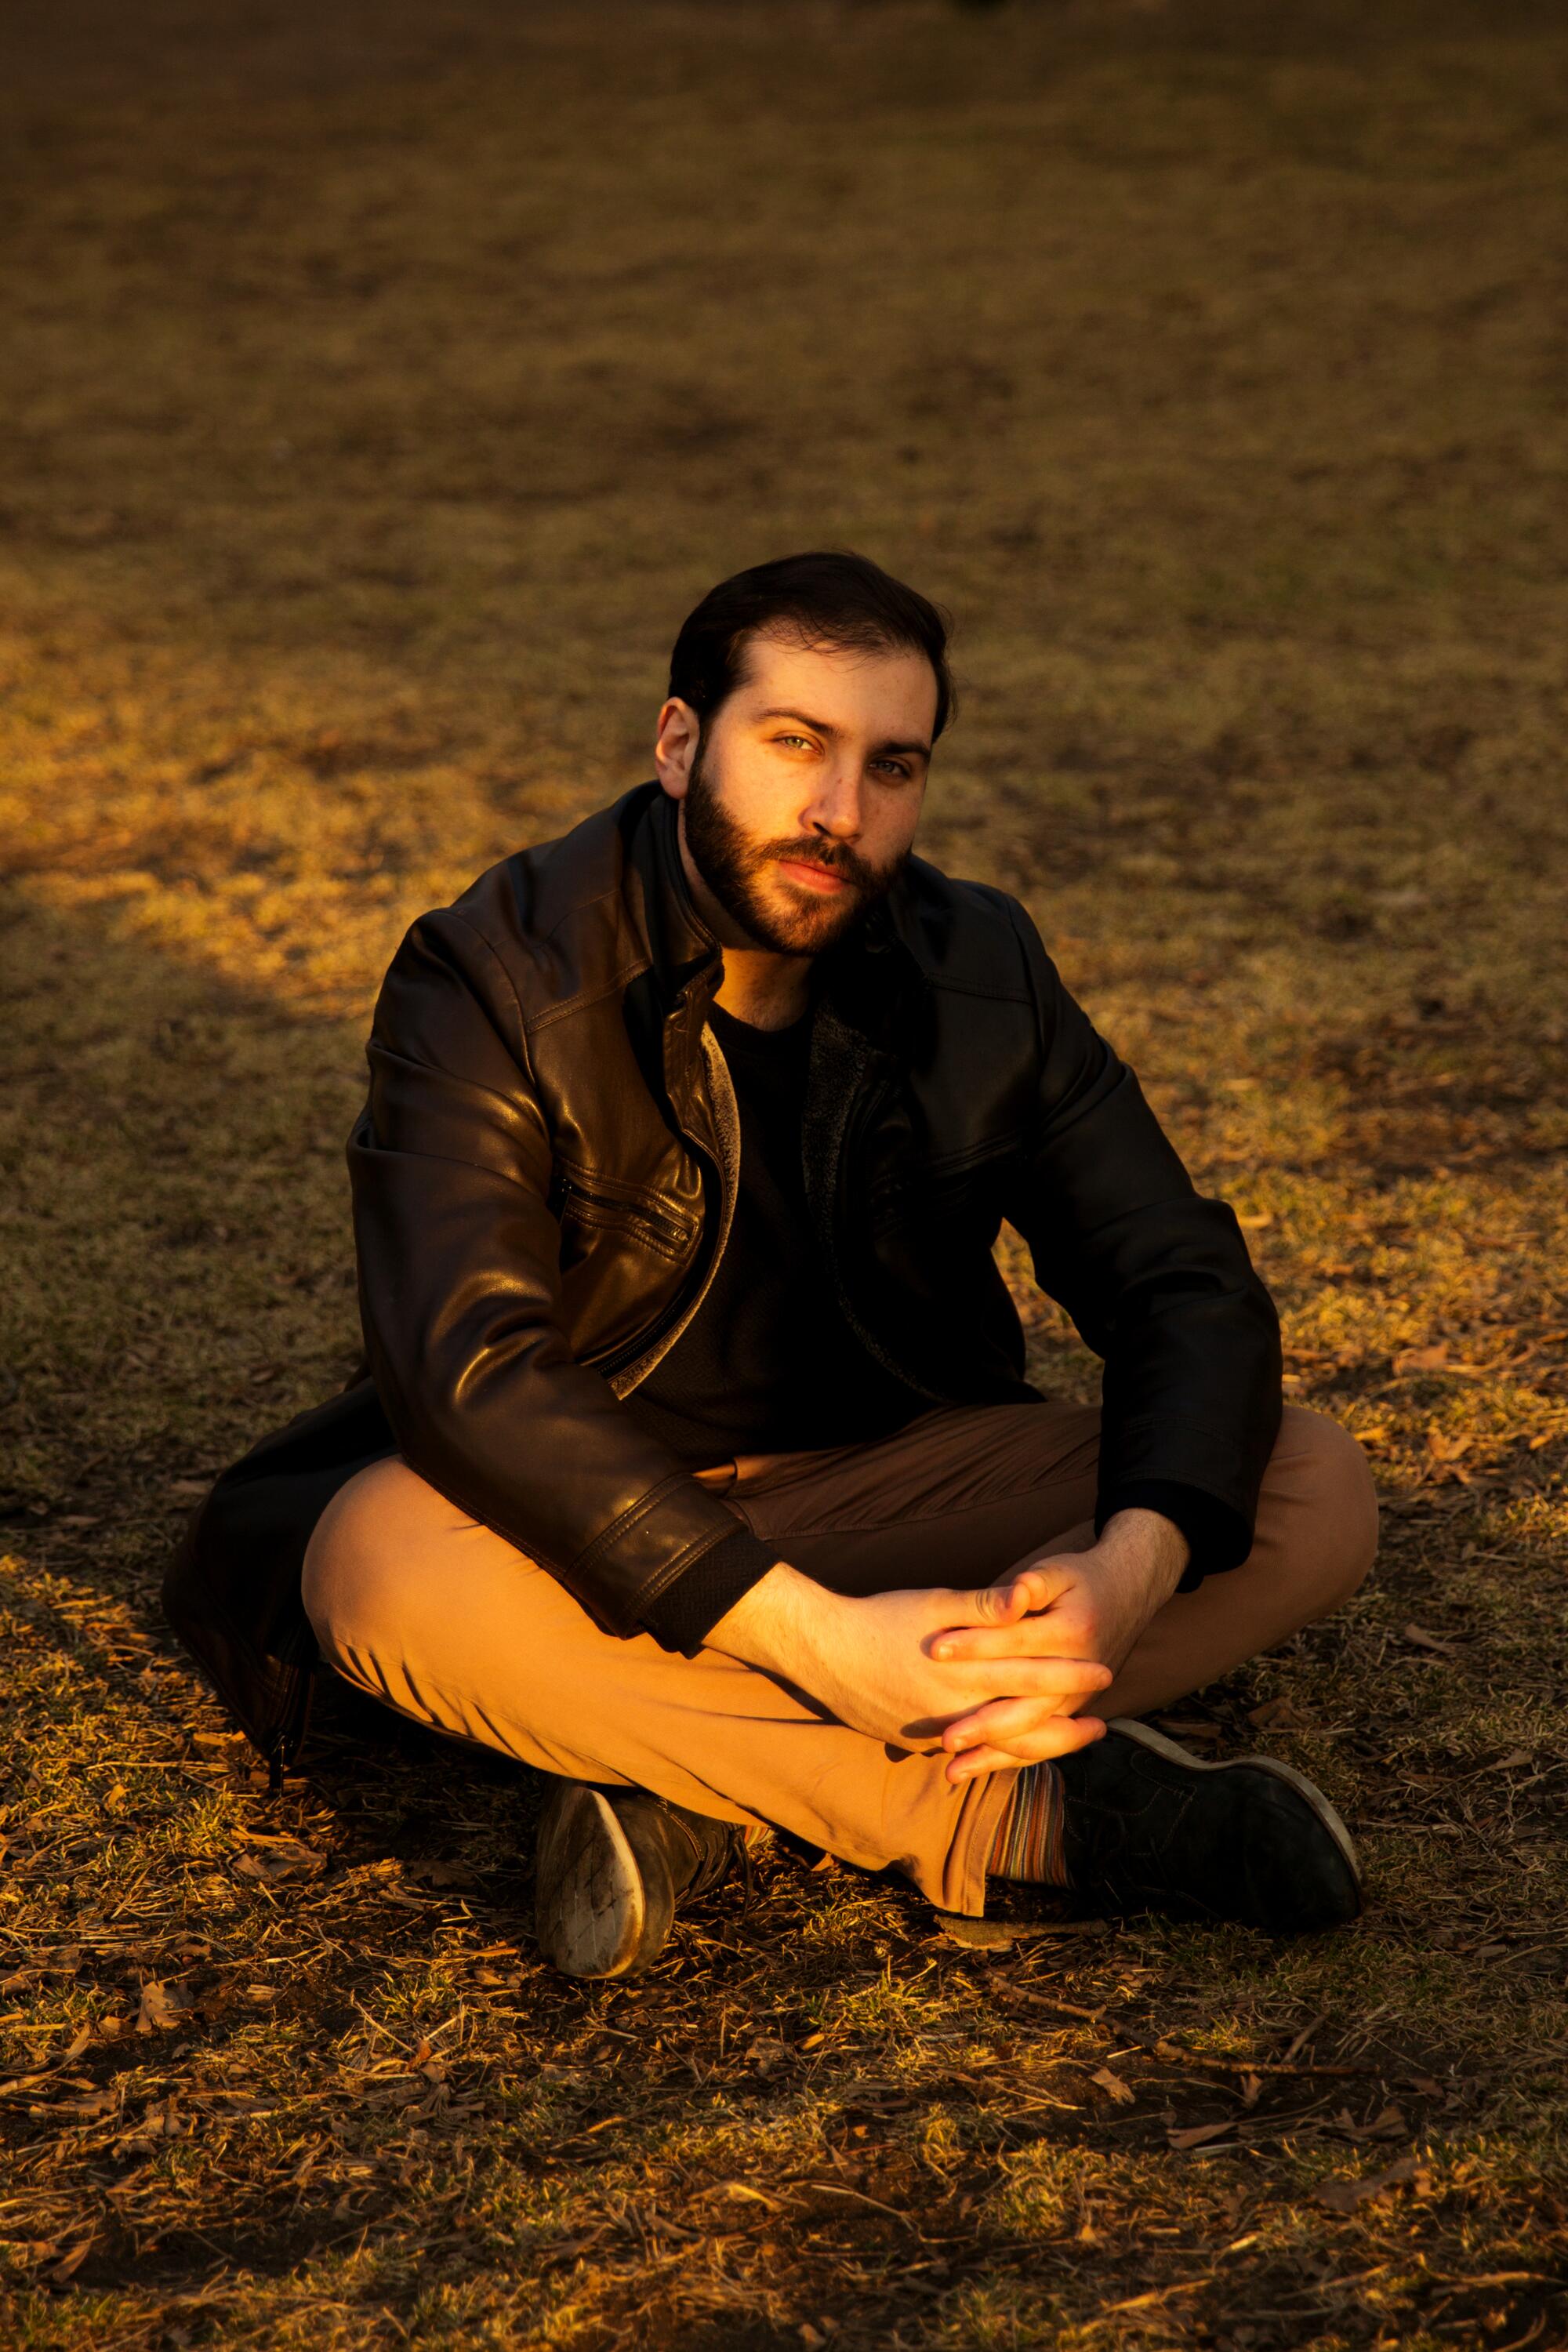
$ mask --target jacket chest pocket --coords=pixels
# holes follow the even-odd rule
[[[690,1221],[638,1188],[569,1164],[558,1165],[552,1186],[551,1205],[562,1233],[561,1265],[563,1271],[585,1259],[597,1245],[620,1244],[680,1266],[689,1256],[697,1231]]]
[[[1003,1216],[1009,1172],[1018,1139],[1011,1135],[991,1139],[961,1151],[907,1166],[881,1180],[868,1201],[868,1220],[874,1237],[891,1236],[923,1229],[994,1234]]]

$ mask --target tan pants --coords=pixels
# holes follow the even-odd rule
[[[403,1714],[547,1771],[604,1784],[637,1784],[713,1818],[774,1824],[857,1866],[901,1868],[939,1907],[975,1916],[984,1910],[985,1861],[1013,1780],[1005,1770],[949,1786],[942,1753],[904,1752],[837,1723],[785,1684],[710,1650],[687,1660],[643,1634],[624,1640],[602,1632],[552,1575],[447,1502],[395,1457],[363,1470],[335,1497],[314,1533],[304,1569],[304,1601],[326,1659],[342,1675]],[[879,1444],[746,1458],[700,1473],[802,1571],[851,1593],[992,1581],[1040,1547],[1081,1548],[1091,1539],[1100,1414],[1085,1406],[1028,1405],[935,1410]],[[1169,1704],[1329,1612],[1361,1583],[1375,1550],[1376,1505],[1367,1464],[1357,1444],[1329,1419],[1289,1407],[1264,1485],[1255,1546],[1246,1563],[1163,1607],[1094,1711],[1134,1715]]]

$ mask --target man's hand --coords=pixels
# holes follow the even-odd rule
[[[1045,1618],[1026,1622],[1036,1588],[1025,1577],[977,1590],[908,1590],[854,1600],[835,1594],[782,1561],[747,1592],[708,1634],[708,1644],[793,1683],[845,1724],[880,1740],[912,1748],[934,1749],[947,1727],[961,1720],[982,1721],[998,1703],[1014,1710],[1015,1737],[1027,1736],[1031,1758],[1064,1755],[1100,1738],[1101,1727],[1094,1717],[1075,1717],[1072,1711],[1110,1684],[1110,1670],[1086,1654],[1059,1655]],[[953,1629],[981,1629],[1005,1645],[993,1654],[943,1654],[954,1640],[973,1637]]]
[[[1113,1516],[1097,1543],[1085,1551],[1026,1560],[1013,1573],[1012,1590],[1024,1595],[1023,1606],[1001,1624],[977,1622],[942,1636],[933,1653],[938,1660],[1003,1665],[1010,1656],[1022,1662],[1047,1653],[1055,1658],[1092,1660],[1107,1670],[1108,1684],[1152,1619],[1172,1596],[1189,1558],[1189,1546],[1173,1523],[1154,1512],[1134,1508]],[[1066,1752],[1054,1744],[1044,1745],[1037,1709],[1025,1698],[1001,1697],[947,1726],[942,1742],[954,1759],[947,1777],[955,1782],[984,1771]]]

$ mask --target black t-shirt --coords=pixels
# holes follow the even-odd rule
[[[624,1402],[636,1419],[689,1467],[706,1466],[739,1453],[785,1451],[864,1442],[891,1433],[931,1404],[871,1357],[844,1317],[807,1209],[802,1158],[802,1129],[812,1022],[810,1013],[785,1029],[765,1032],[714,1007],[708,1016],[731,1076],[740,1114],[741,1156],[738,1194],[724,1253],[699,1312],[655,1370]]]

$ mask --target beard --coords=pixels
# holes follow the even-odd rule
[[[821,835],[799,835],[767,842],[754,840],[725,805],[700,752],[692,768],[683,804],[685,838],[693,863],[714,898],[759,947],[782,954],[814,956],[838,944],[861,925],[871,908],[888,892],[906,862],[906,852],[881,867],[870,863],[847,844]],[[788,877],[768,889],[769,869],[784,860],[819,866],[844,878],[850,887],[824,901],[791,891]]]

